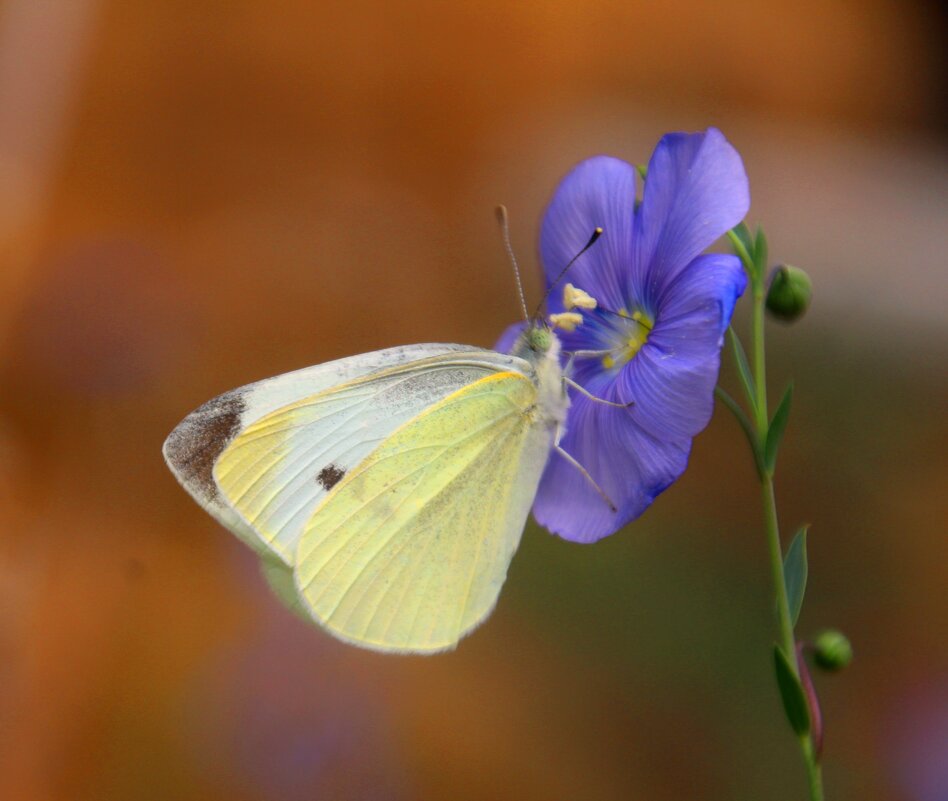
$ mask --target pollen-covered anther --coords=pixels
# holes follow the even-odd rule
[[[593,310],[597,308],[597,301],[591,295],[569,283],[564,286],[563,295],[563,303],[566,310],[571,310],[577,308],[587,310]]]
[[[582,315],[576,312],[562,312],[549,315],[549,322],[555,328],[559,328],[567,332],[573,332],[583,321]]]

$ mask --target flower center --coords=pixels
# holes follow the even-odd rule
[[[608,354],[602,358],[602,363],[605,368],[609,369],[621,367],[633,358],[646,342],[654,324],[652,316],[641,310],[636,310],[629,314],[624,308],[616,316],[611,318],[611,330],[607,336],[613,346]]]

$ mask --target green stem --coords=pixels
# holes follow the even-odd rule
[[[783,567],[783,558],[773,479],[773,470],[760,470],[765,528],[776,598],[780,643],[795,673],[799,676],[796,655],[795,639]],[[754,382],[756,394],[755,422],[758,443],[766,443],[769,426],[769,419],[767,403],[764,322],[765,288],[762,277],[751,272],[753,293],[752,341]],[[808,777],[810,801],[823,801],[821,770],[811,736],[805,735],[799,739]]]
[[[811,801],[824,801],[824,795],[822,783],[822,778],[821,765],[815,756],[812,741],[809,736],[804,736],[800,738],[801,749],[804,755],[804,759],[807,770],[809,794]]]
[[[795,640],[783,567],[783,559],[773,482],[772,476],[765,474],[762,480],[762,491],[765,520],[765,528],[776,595],[780,641],[781,646],[797,675]]]
[[[756,393],[755,404],[756,422],[760,441],[765,442],[769,423],[768,418],[765,354],[764,325],[764,289],[762,281],[755,280],[753,290],[752,348],[753,352],[753,365]]]
[[[783,557],[775,497],[772,472],[764,470],[761,475],[765,528],[776,595],[781,645],[797,674],[795,656],[795,640],[783,567]],[[766,443],[769,425],[766,389],[764,323],[764,302],[763,283],[755,280],[753,291],[753,325],[752,342],[756,396],[756,421],[758,442]]]

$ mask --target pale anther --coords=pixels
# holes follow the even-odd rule
[[[566,283],[563,292],[563,302],[564,306],[568,311],[577,308],[588,310],[594,310],[597,306],[597,300],[583,290],[576,287],[570,283]]]
[[[549,322],[553,327],[562,329],[563,331],[570,332],[574,331],[583,321],[582,315],[575,312],[564,312],[549,315]]]

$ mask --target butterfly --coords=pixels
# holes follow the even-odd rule
[[[384,652],[429,653],[450,649],[491,614],[518,545],[545,466],[563,434],[569,403],[559,341],[549,321],[534,315],[509,354],[456,344],[416,344],[354,356],[274,377],[227,392],[192,411],[169,435],[163,446],[164,459],[182,486],[206,511],[258,553],[271,586],[288,603],[341,640]]]

